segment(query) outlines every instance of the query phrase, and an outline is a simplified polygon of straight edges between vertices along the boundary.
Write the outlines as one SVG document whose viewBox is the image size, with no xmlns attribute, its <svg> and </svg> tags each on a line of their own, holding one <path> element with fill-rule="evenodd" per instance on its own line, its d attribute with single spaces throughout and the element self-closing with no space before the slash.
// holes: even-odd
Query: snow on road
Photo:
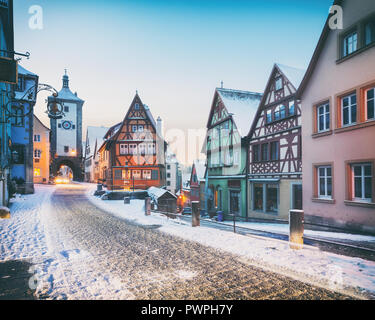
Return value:
<svg viewBox="0 0 375 320">
<path fill-rule="evenodd" d="M 306 246 L 301 250 L 290 250 L 288 242 L 254 236 L 245 236 L 212 228 L 203 227 L 193 228 L 188 222 L 177 219 L 169 219 L 165 216 L 154 212 L 148 217 L 144 215 L 144 201 L 132 200 L 130 205 L 126 205 L 121 201 L 104 201 L 92 195 L 96 186 L 90 186 L 87 193 L 89 200 L 98 207 L 118 217 L 136 222 L 143 225 L 161 225 L 160 231 L 211 247 L 239 255 L 241 257 L 241 261 L 306 282 L 345 293 L 375 297 L 375 262 L 321 251 L 316 247 Z"/>
<path fill-rule="evenodd" d="M 80 250 L 68 236 L 57 229 L 57 225 L 53 219 L 53 215 L 49 214 L 53 209 L 53 205 L 50 200 L 52 193 L 60 186 L 53 186 L 35 185 L 35 194 L 31 195 L 19 196 L 11 201 L 11 220 L 0 220 L 0 261 L 28 259 L 34 265 L 30 271 L 35 274 L 38 282 L 36 290 L 37 296 L 52 299 L 132 299 L 133 297 L 119 279 L 96 268 L 96 259 L 87 252 Z"/>
</svg>

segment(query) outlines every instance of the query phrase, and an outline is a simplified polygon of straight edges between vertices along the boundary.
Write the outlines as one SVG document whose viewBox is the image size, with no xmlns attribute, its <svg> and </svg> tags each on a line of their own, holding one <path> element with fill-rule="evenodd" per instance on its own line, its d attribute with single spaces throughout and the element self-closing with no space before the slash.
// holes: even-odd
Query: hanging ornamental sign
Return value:
<svg viewBox="0 0 375 320">
<path fill-rule="evenodd" d="M 49 118 L 54 119 L 62 119 L 64 114 L 63 111 L 63 104 L 57 100 L 57 94 L 54 94 L 52 99 L 48 101 L 47 112 Z"/>
</svg>

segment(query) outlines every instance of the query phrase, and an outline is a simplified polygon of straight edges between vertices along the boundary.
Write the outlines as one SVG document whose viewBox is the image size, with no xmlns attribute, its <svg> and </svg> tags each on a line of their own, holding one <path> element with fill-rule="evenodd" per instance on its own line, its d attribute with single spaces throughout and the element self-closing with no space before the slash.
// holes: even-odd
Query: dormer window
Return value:
<svg viewBox="0 0 375 320">
<path fill-rule="evenodd" d="M 278 91 L 282 89 L 282 79 L 280 76 L 277 80 L 276 78 L 275 85 L 275 90 Z"/>
<path fill-rule="evenodd" d="M 353 53 L 357 50 L 358 46 L 358 36 L 357 31 L 354 31 L 343 38 L 343 57 L 345 57 Z"/>
</svg>

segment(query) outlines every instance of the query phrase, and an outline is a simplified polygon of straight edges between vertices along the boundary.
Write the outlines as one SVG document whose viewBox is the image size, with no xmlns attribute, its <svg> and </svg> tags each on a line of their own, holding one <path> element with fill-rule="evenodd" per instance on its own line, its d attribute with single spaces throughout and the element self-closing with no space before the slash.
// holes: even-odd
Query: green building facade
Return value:
<svg viewBox="0 0 375 320">
<path fill-rule="evenodd" d="M 205 150 L 207 159 L 206 194 L 207 202 L 206 204 L 208 213 L 212 216 L 221 212 L 228 219 L 230 214 L 234 214 L 238 217 L 247 218 L 247 186 L 246 181 L 247 171 L 247 151 L 248 147 L 246 137 L 249 131 L 262 96 L 261 94 L 252 92 L 220 88 L 216 88 L 208 120 Z"/>
</svg>

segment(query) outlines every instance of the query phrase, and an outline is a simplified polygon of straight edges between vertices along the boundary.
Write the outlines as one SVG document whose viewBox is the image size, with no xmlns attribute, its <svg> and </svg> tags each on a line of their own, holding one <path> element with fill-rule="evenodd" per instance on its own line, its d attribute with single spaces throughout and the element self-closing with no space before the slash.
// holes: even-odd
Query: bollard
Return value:
<svg viewBox="0 0 375 320">
<path fill-rule="evenodd" d="M 124 197 L 124 204 L 130 204 L 130 197 Z"/>
<path fill-rule="evenodd" d="M 197 201 L 193 201 L 192 204 L 192 227 L 196 227 L 200 226 L 200 213 L 199 202 Z"/>
<path fill-rule="evenodd" d="M 289 244 L 291 249 L 297 249 L 295 250 L 301 249 L 303 248 L 303 244 L 304 224 L 304 211 L 302 210 L 290 210 L 289 213 Z"/>
<path fill-rule="evenodd" d="M 145 200 L 145 214 L 146 216 L 150 216 L 151 214 L 151 199 L 150 197 L 146 197 Z"/>
<path fill-rule="evenodd" d="M 9 208 L 5 207 L 0 207 L 0 219 L 10 219 L 11 217 Z"/>
</svg>

